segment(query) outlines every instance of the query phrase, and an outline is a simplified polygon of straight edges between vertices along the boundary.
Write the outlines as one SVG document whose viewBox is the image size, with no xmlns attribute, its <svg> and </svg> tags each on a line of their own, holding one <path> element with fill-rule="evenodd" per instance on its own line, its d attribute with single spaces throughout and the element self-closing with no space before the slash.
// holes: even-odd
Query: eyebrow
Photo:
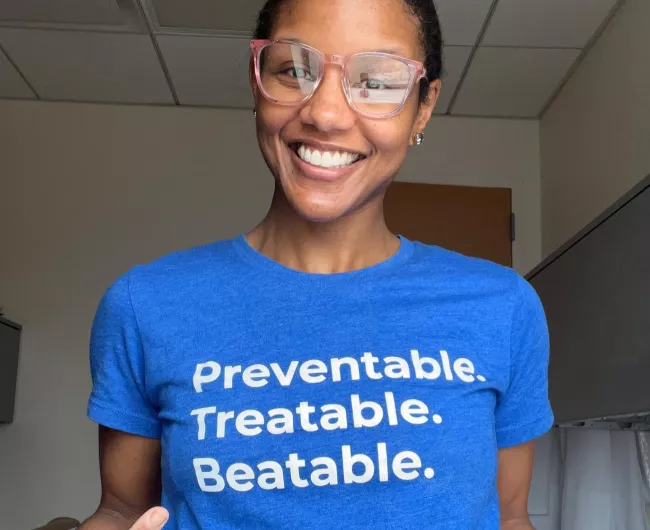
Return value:
<svg viewBox="0 0 650 530">
<path fill-rule="evenodd" d="M 369 50 L 359 53 L 369 53 L 373 52 L 384 53 L 392 55 L 403 56 L 405 55 L 404 51 L 399 49 L 393 48 L 383 48 L 379 49 Z M 278 40 L 313 47 L 307 43 L 296 38 L 282 38 Z"/>
<path fill-rule="evenodd" d="M 383 49 L 373 50 L 380 53 L 384 53 L 394 55 L 404 55 L 403 51 L 395 49 L 389 48 L 384 48 L 386 49 Z"/>
</svg>

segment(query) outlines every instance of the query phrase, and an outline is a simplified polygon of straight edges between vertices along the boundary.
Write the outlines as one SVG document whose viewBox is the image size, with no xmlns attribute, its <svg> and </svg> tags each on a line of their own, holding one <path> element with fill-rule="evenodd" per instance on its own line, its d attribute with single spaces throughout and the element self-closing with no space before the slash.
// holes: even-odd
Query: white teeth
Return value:
<svg viewBox="0 0 650 530">
<path fill-rule="evenodd" d="M 347 152 L 323 152 L 316 150 L 312 150 L 301 143 L 297 151 L 299 157 L 306 162 L 312 165 L 325 168 L 335 168 L 348 166 L 357 161 L 360 157 L 360 155 Z"/>
<path fill-rule="evenodd" d="M 311 163 L 311 153 L 310 149 L 306 148 L 304 144 L 301 144 L 298 151 L 298 154 L 300 158 L 309 163 Z"/>
</svg>

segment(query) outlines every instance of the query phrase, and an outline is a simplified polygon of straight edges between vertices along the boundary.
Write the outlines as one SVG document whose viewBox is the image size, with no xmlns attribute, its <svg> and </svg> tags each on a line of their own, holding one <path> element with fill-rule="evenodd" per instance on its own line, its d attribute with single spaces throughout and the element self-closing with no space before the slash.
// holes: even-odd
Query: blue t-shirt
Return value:
<svg viewBox="0 0 650 530">
<path fill-rule="evenodd" d="M 553 417 L 547 394 L 548 336 L 542 304 L 529 284 L 509 268 L 402 239 L 400 250 L 385 262 L 363 270 L 331 275 L 308 274 L 288 269 L 257 252 L 241 237 L 170 255 L 132 270 L 109 287 L 96 313 L 91 342 L 92 391 L 88 416 L 101 425 L 162 441 L 163 504 L 172 513 L 167 529 L 212 530 L 242 528 L 297 529 L 406 529 L 421 528 L 498 530 L 497 450 L 536 439 L 552 427 Z"/>
</svg>

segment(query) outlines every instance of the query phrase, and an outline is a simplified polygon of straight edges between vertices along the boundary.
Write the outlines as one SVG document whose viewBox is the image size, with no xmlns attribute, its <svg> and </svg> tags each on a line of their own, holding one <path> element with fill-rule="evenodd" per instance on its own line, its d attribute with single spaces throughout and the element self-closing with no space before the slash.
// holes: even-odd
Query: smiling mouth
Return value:
<svg viewBox="0 0 650 530">
<path fill-rule="evenodd" d="M 291 148 L 301 160 L 313 166 L 327 169 L 338 168 L 345 168 L 351 166 L 367 157 L 358 153 L 354 153 L 340 150 L 336 151 L 326 151 L 320 150 L 302 143 L 295 143 L 290 146 Z"/>
</svg>

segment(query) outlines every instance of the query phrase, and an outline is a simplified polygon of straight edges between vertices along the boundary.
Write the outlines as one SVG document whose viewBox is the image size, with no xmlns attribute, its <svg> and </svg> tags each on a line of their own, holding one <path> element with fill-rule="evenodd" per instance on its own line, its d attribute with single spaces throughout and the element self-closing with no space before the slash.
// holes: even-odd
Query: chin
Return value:
<svg viewBox="0 0 650 530">
<path fill-rule="evenodd" d="M 296 179 L 295 174 L 287 178 L 276 181 L 281 190 L 286 202 L 299 218 L 315 223 L 332 223 L 348 217 L 368 208 L 373 209 L 373 205 L 379 204 L 380 209 L 384 186 L 380 186 L 375 189 L 368 189 L 360 183 L 350 182 L 337 184 L 333 183 L 318 183 L 300 178 Z"/>
<path fill-rule="evenodd" d="M 303 198 L 294 198 L 293 201 L 290 197 L 289 201 L 300 218 L 313 223 L 331 223 L 339 220 L 345 217 L 350 213 L 351 209 L 339 203 L 325 201 L 311 200 Z"/>
</svg>

